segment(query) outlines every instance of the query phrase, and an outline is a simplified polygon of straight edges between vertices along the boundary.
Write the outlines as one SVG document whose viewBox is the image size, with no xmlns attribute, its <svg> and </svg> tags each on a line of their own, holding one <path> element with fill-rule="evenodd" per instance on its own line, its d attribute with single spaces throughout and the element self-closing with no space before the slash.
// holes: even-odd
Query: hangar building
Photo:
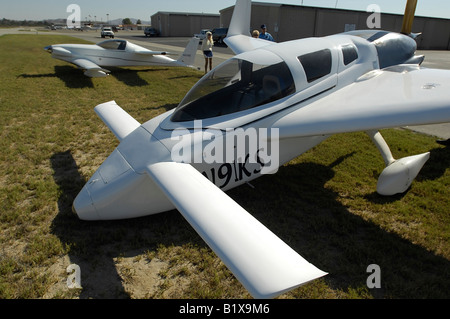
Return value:
<svg viewBox="0 0 450 319">
<path fill-rule="evenodd" d="M 255 29 L 259 30 L 261 24 L 266 24 L 269 31 L 277 42 L 281 42 L 296 39 L 317 36 L 325 36 L 351 30 L 368 29 L 367 20 L 373 12 L 347 10 L 311 7 L 306 6 L 256 2 L 252 2 L 251 29 Z M 423 17 L 416 16 L 414 19 L 412 32 L 423 34 L 417 39 L 418 49 L 450 50 L 450 19 L 446 19 Z M 380 19 L 381 25 L 380 29 L 388 31 L 400 32 L 402 25 L 403 15 L 380 13 Z M 220 24 L 225 27 L 229 25 L 234 7 L 233 6 L 220 10 Z"/>
<path fill-rule="evenodd" d="M 367 20 L 372 12 L 311 7 L 300 5 L 291 5 L 271 3 L 252 2 L 251 29 L 259 29 L 261 24 L 266 24 L 269 31 L 278 42 L 315 36 L 324 36 L 357 29 L 368 29 Z M 152 26 L 160 31 L 161 36 L 184 37 L 199 33 L 201 29 L 212 29 L 218 27 L 228 27 L 230 22 L 234 6 L 222 9 L 219 14 L 159 12 L 151 16 Z M 450 19 L 433 18 L 416 16 L 414 20 L 412 32 L 423 33 L 417 40 L 419 49 L 450 50 Z M 401 30 L 403 15 L 380 13 L 381 26 L 379 29 L 398 32 Z"/>
<path fill-rule="evenodd" d="M 220 25 L 220 14 L 194 13 L 161 12 L 160 11 L 151 16 L 151 25 L 160 31 L 160 36 L 173 37 L 188 37 L 192 36 L 196 33 L 199 33 L 203 29 L 212 29 Z"/>
</svg>

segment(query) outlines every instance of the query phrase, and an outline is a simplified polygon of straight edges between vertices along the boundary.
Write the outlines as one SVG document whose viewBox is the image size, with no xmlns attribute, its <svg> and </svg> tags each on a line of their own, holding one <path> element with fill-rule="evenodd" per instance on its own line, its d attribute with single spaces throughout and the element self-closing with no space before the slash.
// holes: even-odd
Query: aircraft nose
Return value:
<svg viewBox="0 0 450 319">
<path fill-rule="evenodd" d="M 79 219 L 84 220 L 96 220 L 100 219 L 92 200 L 89 192 L 85 186 L 80 192 L 75 199 L 72 206 L 72 211 L 77 215 Z"/>
<path fill-rule="evenodd" d="M 49 46 L 44 47 L 44 50 L 50 53 L 52 53 L 53 49 L 52 51 L 52 46 L 51 45 Z"/>
</svg>

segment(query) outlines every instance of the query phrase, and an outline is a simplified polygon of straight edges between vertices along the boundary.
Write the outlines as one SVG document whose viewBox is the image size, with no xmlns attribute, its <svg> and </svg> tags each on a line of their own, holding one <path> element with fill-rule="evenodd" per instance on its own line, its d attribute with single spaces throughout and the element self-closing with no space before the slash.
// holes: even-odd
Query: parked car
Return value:
<svg viewBox="0 0 450 319">
<path fill-rule="evenodd" d="M 223 45 L 225 44 L 223 40 L 227 36 L 228 28 L 216 28 L 212 30 L 212 34 L 214 43 L 217 44 Z"/>
<path fill-rule="evenodd" d="M 195 37 L 200 39 L 200 42 L 206 38 L 206 34 L 208 31 L 212 31 L 208 29 L 204 29 L 199 32 L 201 33 L 194 34 L 194 38 Z"/>
<path fill-rule="evenodd" d="M 144 33 L 146 37 L 158 36 L 159 34 L 158 30 L 157 30 L 154 28 L 148 27 L 144 29 Z"/>
<path fill-rule="evenodd" d="M 114 33 L 111 27 L 103 27 L 101 33 L 101 37 L 103 38 L 107 37 L 114 38 Z"/>
</svg>

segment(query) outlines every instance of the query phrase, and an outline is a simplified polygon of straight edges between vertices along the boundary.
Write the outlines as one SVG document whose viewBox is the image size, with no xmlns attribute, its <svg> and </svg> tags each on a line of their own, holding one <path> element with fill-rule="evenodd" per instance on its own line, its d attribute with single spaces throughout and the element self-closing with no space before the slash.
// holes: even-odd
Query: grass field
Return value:
<svg viewBox="0 0 450 319">
<path fill-rule="evenodd" d="M 185 68 L 128 68 L 115 71 L 107 78 L 91 79 L 69 64 L 53 59 L 42 48 L 49 44 L 83 42 L 79 39 L 47 35 L 10 35 L 0 37 L 0 126 L 0 284 L 0 299 L 17 298 L 250 298 L 248 293 L 192 229 L 177 211 L 131 220 L 100 222 L 82 222 L 71 211 L 72 201 L 87 180 L 117 145 L 117 140 L 92 110 L 97 105 L 113 99 L 139 121 L 143 122 L 176 106 L 188 90 L 202 76 L 201 72 Z M 401 129 L 389 129 L 381 131 L 396 158 L 431 151 L 431 157 L 411 187 L 405 194 L 387 198 L 376 195 L 376 181 L 385 163 L 365 133 L 352 133 L 336 135 L 282 167 L 277 174 L 264 176 L 252 182 L 254 188 L 244 185 L 227 193 L 309 261 L 330 274 L 322 278 L 285 294 L 279 298 L 450 298 L 450 191 L 450 150 L 436 143 L 435 138 Z M 81 269 L 81 289 L 68 289 L 66 267 L 76 263 Z M 378 264 L 381 270 L 381 288 L 367 288 L 369 264 Z"/>
</svg>

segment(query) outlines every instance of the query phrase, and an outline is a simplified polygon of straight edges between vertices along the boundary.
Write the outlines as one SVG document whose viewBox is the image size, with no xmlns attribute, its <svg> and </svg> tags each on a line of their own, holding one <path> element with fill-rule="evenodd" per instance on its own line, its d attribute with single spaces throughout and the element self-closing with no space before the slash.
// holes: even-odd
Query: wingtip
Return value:
<svg viewBox="0 0 450 319">
<path fill-rule="evenodd" d="M 253 298 L 258 299 L 273 299 L 300 287 L 308 284 L 318 279 L 328 275 L 328 273 L 321 270 L 311 264 L 315 269 L 316 273 L 312 274 L 307 278 L 303 278 L 292 284 L 276 290 L 268 288 L 263 290 L 257 289 L 247 288 Z"/>
</svg>

